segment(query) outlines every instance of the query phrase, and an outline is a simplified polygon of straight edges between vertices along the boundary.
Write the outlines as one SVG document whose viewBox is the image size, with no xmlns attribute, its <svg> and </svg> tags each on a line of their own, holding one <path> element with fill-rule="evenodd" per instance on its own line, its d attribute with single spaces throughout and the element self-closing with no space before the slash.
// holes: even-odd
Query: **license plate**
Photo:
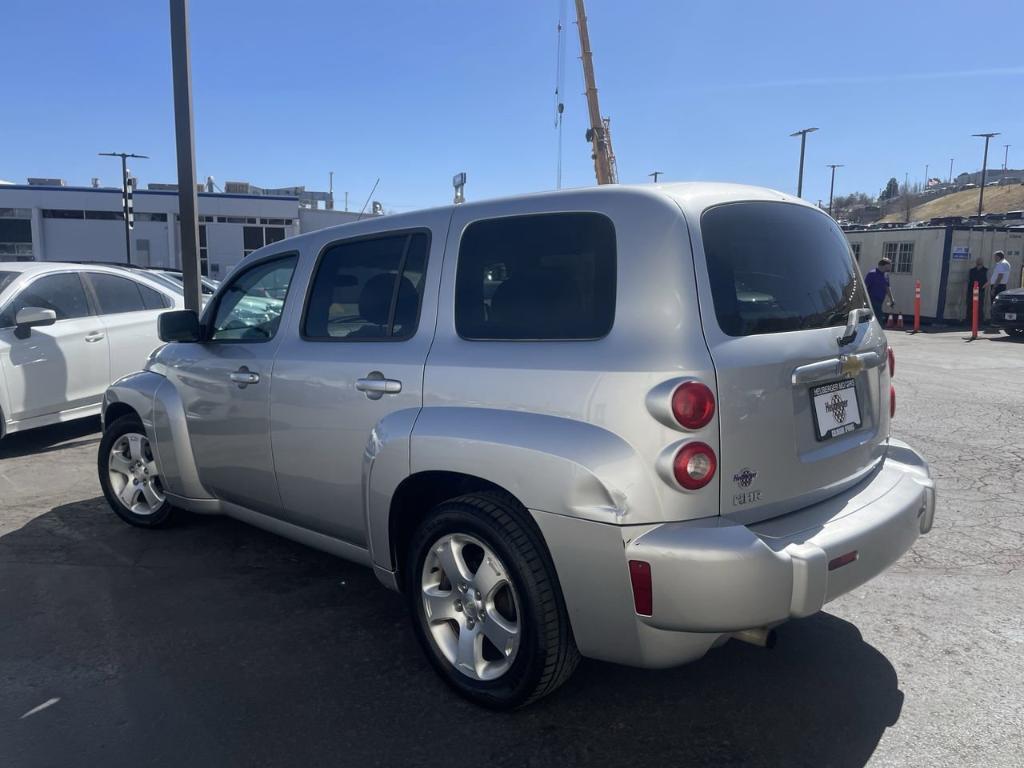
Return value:
<svg viewBox="0 0 1024 768">
<path fill-rule="evenodd" d="M 814 414 L 817 440 L 822 441 L 852 432 L 861 426 L 861 417 L 854 380 L 844 380 L 811 388 L 812 409 Z"/>
<path fill-rule="evenodd" d="M 1010 321 L 1016 321 L 1017 319 L 1017 315 L 1016 313 L 1012 313 L 1006 312 L 1008 313 L 1004 313 L 1004 316 L 1005 320 Z"/>
</svg>

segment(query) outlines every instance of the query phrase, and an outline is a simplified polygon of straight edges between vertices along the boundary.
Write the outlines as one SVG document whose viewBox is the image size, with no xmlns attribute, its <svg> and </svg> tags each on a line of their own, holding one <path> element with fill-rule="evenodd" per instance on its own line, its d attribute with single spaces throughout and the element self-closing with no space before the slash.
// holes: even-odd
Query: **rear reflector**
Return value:
<svg viewBox="0 0 1024 768">
<path fill-rule="evenodd" d="M 855 550 L 839 556 L 828 562 L 828 570 L 831 571 L 835 570 L 855 561 L 858 559 L 858 551 Z"/>
<path fill-rule="evenodd" d="M 651 616 L 653 612 L 653 596 L 651 566 L 645 561 L 629 560 L 629 569 L 633 593 L 635 612 L 640 615 Z"/>
<path fill-rule="evenodd" d="M 890 377 L 894 377 L 895 362 L 895 358 L 893 350 L 890 346 L 888 349 L 888 365 Z"/>
<path fill-rule="evenodd" d="M 890 385 L 890 418 L 894 418 L 896 407 L 896 395 L 895 390 L 893 385 Z"/>
</svg>

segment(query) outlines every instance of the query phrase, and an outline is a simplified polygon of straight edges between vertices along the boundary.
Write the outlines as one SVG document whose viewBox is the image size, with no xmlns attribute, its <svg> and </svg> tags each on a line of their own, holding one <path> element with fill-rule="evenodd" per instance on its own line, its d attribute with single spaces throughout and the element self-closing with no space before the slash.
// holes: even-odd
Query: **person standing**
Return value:
<svg viewBox="0 0 1024 768">
<path fill-rule="evenodd" d="M 971 324 L 972 318 L 973 287 L 976 281 L 979 287 L 979 315 L 983 318 L 985 305 L 984 301 L 985 289 L 988 284 L 988 271 L 985 266 L 982 258 L 978 257 L 974 268 L 969 271 L 968 280 L 966 290 L 966 314 L 965 323 Z"/>
<path fill-rule="evenodd" d="M 891 271 L 892 263 L 889 259 L 884 257 L 878 261 L 878 266 L 865 275 L 864 281 L 875 316 L 879 322 L 884 324 L 883 320 L 885 299 L 887 298 L 891 309 L 894 304 L 887 273 Z"/>
<path fill-rule="evenodd" d="M 1010 271 L 1010 265 L 1003 251 L 999 250 L 994 253 L 994 258 L 995 262 L 992 269 L 992 273 L 990 281 L 991 289 L 991 298 L 993 302 L 1003 290 L 1005 290 L 1008 286 Z"/>
</svg>

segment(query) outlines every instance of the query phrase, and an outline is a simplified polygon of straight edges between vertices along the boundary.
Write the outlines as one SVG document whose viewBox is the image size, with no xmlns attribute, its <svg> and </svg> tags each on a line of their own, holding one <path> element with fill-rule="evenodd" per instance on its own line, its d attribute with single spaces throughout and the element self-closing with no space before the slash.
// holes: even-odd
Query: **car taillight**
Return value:
<svg viewBox="0 0 1024 768">
<path fill-rule="evenodd" d="M 647 561 L 629 560 L 629 569 L 634 601 L 635 612 L 640 615 L 652 616 L 653 611 L 653 593 L 651 567 Z"/>
<path fill-rule="evenodd" d="M 895 390 L 893 385 L 890 385 L 890 418 L 894 418 L 896 407 L 896 395 Z"/>
<path fill-rule="evenodd" d="M 717 465 L 716 457 L 712 448 L 703 442 L 691 442 L 683 446 L 676 455 L 673 462 L 673 473 L 676 480 L 682 487 L 688 490 L 697 490 L 707 485 L 714 476 Z"/>
<path fill-rule="evenodd" d="M 888 365 L 890 377 L 894 377 L 895 362 L 895 358 L 893 350 L 890 346 L 888 349 Z"/>
<path fill-rule="evenodd" d="M 706 385 L 695 381 L 688 381 L 677 387 L 673 393 L 671 404 L 673 416 L 680 425 L 687 429 L 698 429 L 707 425 L 712 419 L 715 409 L 714 395 Z"/>
</svg>

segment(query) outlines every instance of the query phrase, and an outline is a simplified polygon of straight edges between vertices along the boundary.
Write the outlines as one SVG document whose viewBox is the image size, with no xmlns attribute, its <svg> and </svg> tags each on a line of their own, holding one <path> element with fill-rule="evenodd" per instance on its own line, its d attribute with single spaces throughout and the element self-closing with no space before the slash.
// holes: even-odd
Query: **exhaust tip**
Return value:
<svg viewBox="0 0 1024 768">
<path fill-rule="evenodd" d="M 777 640 L 776 630 L 768 628 L 762 627 L 743 630 L 733 633 L 732 637 L 738 640 L 770 650 L 775 647 Z"/>
</svg>

